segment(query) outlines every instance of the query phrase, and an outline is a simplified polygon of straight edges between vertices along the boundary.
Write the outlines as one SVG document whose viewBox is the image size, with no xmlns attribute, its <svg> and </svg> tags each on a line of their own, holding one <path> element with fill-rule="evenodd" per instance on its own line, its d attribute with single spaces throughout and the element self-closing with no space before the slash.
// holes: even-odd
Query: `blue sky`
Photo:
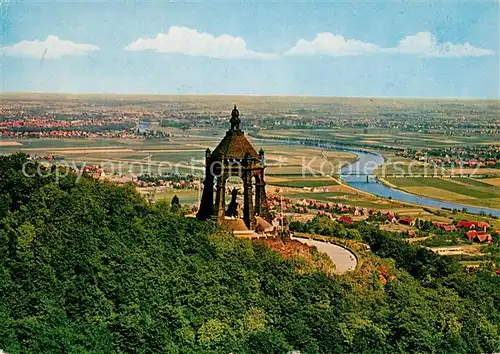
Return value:
<svg viewBox="0 0 500 354">
<path fill-rule="evenodd" d="M 255 2 L 249 3 L 227 2 L 170 3 L 162 2 L 30 2 L 8 1 L 2 0 L 0 89 L 5 92 L 37 91 L 50 92 L 161 93 L 240 94 L 399 97 L 499 97 L 499 24 L 500 4 L 496 2 L 308 2 Z"/>
</svg>

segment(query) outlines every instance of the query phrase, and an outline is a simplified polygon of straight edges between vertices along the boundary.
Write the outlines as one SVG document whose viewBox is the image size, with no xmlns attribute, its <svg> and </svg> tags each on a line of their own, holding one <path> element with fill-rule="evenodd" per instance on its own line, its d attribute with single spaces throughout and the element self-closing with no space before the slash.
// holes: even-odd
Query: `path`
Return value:
<svg viewBox="0 0 500 354">
<path fill-rule="evenodd" d="M 353 253 L 345 248 L 335 244 L 305 238 L 295 237 L 290 238 L 311 246 L 315 246 L 319 251 L 327 254 L 336 265 L 336 269 L 335 273 L 340 275 L 345 273 L 349 271 L 353 271 L 357 265 L 357 259 Z"/>
</svg>

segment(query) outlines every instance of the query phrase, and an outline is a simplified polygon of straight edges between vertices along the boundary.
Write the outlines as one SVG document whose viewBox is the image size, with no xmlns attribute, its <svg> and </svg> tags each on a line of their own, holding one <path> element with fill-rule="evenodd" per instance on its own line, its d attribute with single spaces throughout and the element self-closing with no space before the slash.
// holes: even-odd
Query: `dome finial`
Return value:
<svg viewBox="0 0 500 354">
<path fill-rule="evenodd" d="M 239 116 L 239 112 L 237 108 L 236 103 L 231 113 L 231 117 L 230 121 L 231 125 L 231 130 L 240 130 L 239 125 L 241 120 L 240 120 Z"/>
</svg>

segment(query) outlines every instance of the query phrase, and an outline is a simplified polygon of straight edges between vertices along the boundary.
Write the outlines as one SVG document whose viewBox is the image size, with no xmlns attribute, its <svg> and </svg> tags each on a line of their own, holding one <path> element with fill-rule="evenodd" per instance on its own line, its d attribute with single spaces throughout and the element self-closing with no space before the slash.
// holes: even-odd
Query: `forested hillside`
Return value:
<svg viewBox="0 0 500 354">
<path fill-rule="evenodd" d="M 27 176 L 21 171 L 27 156 L 19 154 L 0 158 L 0 348 L 8 353 L 283 353 L 295 350 L 305 353 L 479 353 L 499 351 L 500 301 L 500 278 L 487 270 L 468 273 L 444 259 L 369 228 L 340 230 L 345 238 L 358 238 L 370 244 L 374 252 L 392 267 L 390 279 L 382 283 L 376 274 L 363 278 L 358 274 L 335 277 L 315 271 L 297 271 L 298 259 L 284 260 L 271 249 L 220 232 L 215 225 L 186 218 L 164 201 L 149 206 L 133 189 L 70 174 L 57 180 L 54 174 L 44 178 L 35 173 L 39 165 L 28 165 Z M 322 234 L 337 233 L 336 226 L 316 219 L 315 224 L 300 226 Z"/>
</svg>

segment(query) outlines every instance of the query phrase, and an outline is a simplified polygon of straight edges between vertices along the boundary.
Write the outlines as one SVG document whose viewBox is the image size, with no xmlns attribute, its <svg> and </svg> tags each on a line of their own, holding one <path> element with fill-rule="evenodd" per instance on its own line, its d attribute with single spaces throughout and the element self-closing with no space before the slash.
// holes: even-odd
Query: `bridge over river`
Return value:
<svg viewBox="0 0 500 354">
<path fill-rule="evenodd" d="M 453 203 L 416 195 L 392 188 L 381 183 L 377 180 L 377 176 L 374 172 L 378 167 L 384 163 L 384 157 L 376 153 L 342 146 L 333 144 L 312 142 L 313 141 L 294 141 L 290 140 L 285 143 L 292 144 L 297 144 L 313 146 L 317 146 L 326 149 L 339 150 L 353 153 L 357 155 L 358 159 L 354 162 L 343 167 L 339 172 L 340 178 L 345 182 L 352 187 L 365 192 L 382 197 L 414 204 L 452 210 L 455 209 L 461 210 L 465 208 L 468 212 L 477 214 L 482 213 L 489 214 L 500 217 L 500 210 L 490 208 Z M 282 143 L 284 141 L 272 140 L 277 143 Z"/>
</svg>

